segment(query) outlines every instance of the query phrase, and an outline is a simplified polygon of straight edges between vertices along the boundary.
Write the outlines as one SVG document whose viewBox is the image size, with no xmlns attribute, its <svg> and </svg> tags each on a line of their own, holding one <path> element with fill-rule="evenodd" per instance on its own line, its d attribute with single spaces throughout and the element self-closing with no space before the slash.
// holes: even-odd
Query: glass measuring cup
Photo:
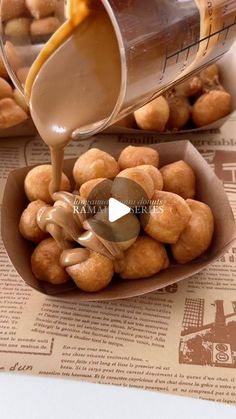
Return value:
<svg viewBox="0 0 236 419">
<path fill-rule="evenodd" d="M 121 77 L 119 82 L 117 99 L 112 110 L 99 120 L 83 126 L 75 127 L 73 138 L 85 138 L 98 132 L 155 98 L 164 90 L 193 72 L 221 57 L 230 47 L 236 37 L 236 2 L 232 0 L 175 0 L 150 0 L 146 2 L 142 0 L 88 0 L 92 7 L 96 7 L 96 3 L 102 3 L 113 26 L 120 54 L 121 72 Z M 4 58 L 11 77 L 18 88 L 23 92 L 24 79 L 27 71 L 52 33 L 32 33 L 32 14 L 30 18 L 30 31 L 18 31 L 11 34 L 6 30 L 10 20 L 4 11 L 4 3 L 10 5 L 11 0 L 1 0 L 1 18 L 2 22 L 1 41 Z M 42 19 L 54 19 L 55 29 L 67 19 L 64 0 L 59 0 L 53 14 Z M 27 20 L 28 11 L 23 11 L 23 18 Z M 19 4 L 23 1 L 18 0 Z"/>
</svg>

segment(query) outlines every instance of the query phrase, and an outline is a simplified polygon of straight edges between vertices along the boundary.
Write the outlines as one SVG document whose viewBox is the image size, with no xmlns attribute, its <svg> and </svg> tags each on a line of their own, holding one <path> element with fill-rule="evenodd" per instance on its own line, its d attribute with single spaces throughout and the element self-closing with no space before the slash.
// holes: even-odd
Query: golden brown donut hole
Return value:
<svg viewBox="0 0 236 419">
<path fill-rule="evenodd" d="M 14 99 L 10 98 L 4 98 L 0 100 L 0 129 L 6 129 L 19 124 L 27 120 L 28 116 L 26 112 L 16 103 Z"/>
<path fill-rule="evenodd" d="M 150 200 L 154 192 L 154 183 L 151 176 L 146 172 L 136 167 L 132 167 L 134 168 L 129 168 L 122 171 L 118 174 L 117 178 L 120 178 L 127 179 L 139 185 L 145 193 Z M 126 195 L 127 201 L 131 195 L 132 197 L 132 183 L 128 184 L 128 181 L 126 186 L 126 184 L 125 183 L 123 188 L 124 190 L 124 194 L 126 193 L 125 189 L 127 185 L 127 197 Z M 116 181 L 115 180 L 112 190 L 113 197 L 115 194 L 114 190 L 116 185 Z"/>
<path fill-rule="evenodd" d="M 194 76 L 181 83 L 177 85 L 176 85 L 174 89 L 177 95 L 180 96 L 191 97 L 196 95 L 200 93 L 202 89 L 202 83 L 201 79 L 197 76 Z"/>
<path fill-rule="evenodd" d="M 135 124 L 135 121 L 134 114 L 130 114 L 126 116 L 117 121 L 113 126 L 128 128 L 133 128 Z"/>
<path fill-rule="evenodd" d="M 169 266 L 169 262 L 167 254 L 165 248 L 162 244 L 157 242 L 151 238 L 146 236 L 140 236 L 136 241 L 125 253 L 124 259 L 121 263 L 117 262 L 117 269 L 120 276 L 124 279 L 133 279 L 146 278 L 154 275 L 161 271 Z"/>
<path fill-rule="evenodd" d="M 88 259 L 87 259 L 81 263 L 66 268 L 66 270 L 77 286 L 79 288 L 84 291 L 89 292 L 97 292 L 108 286 L 112 279 L 114 272 L 114 268 L 112 260 L 96 252 L 90 251 Z"/>
<path fill-rule="evenodd" d="M 119 165 L 121 170 L 142 165 L 151 165 L 155 167 L 159 167 L 159 155 L 158 151 L 150 147 L 143 147 L 127 146 L 121 153 L 119 157 L 118 162 Z"/>
<path fill-rule="evenodd" d="M 176 243 L 180 235 L 186 227 L 191 217 L 191 211 L 185 200 L 178 195 L 169 192 L 159 191 L 156 190 L 152 198 L 153 205 L 150 206 L 150 214 L 141 214 L 141 223 L 143 226 L 146 233 L 157 241 L 164 243 Z"/>
<path fill-rule="evenodd" d="M 197 127 L 201 127 L 212 123 L 224 117 L 230 113 L 232 100 L 230 94 L 222 90 L 212 90 L 199 97 L 192 107 L 192 119 L 194 123 Z"/>
<path fill-rule="evenodd" d="M 104 178 L 111 179 L 115 177 L 119 172 L 119 166 L 116 160 L 109 154 L 99 149 L 93 148 L 88 151 L 79 157 L 74 165 L 73 174 L 76 184 L 79 186 L 92 179 Z"/>
<path fill-rule="evenodd" d="M 142 173 L 147 173 L 152 179 L 154 185 L 154 189 L 157 190 L 162 190 L 163 188 L 163 178 L 161 172 L 155 167 L 151 165 L 147 165 L 147 164 L 145 165 L 138 166 L 136 167 L 144 172 Z"/>
<path fill-rule="evenodd" d="M 141 129 L 146 130 L 163 132 L 164 131 L 169 118 L 169 106 L 167 100 L 163 96 L 159 96 L 159 97 L 137 110 L 134 114 L 137 124 Z"/>
<path fill-rule="evenodd" d="M 213 237 L 214 229 L 214 218 L 211 210 L 209 206 L 204 203 L 197 201 L 188 199 L 187 202 L 192 212 L 192 215 L 187 226 L 180 236 L 177 242 L 171 246 L 173 256 L 175 260 L 179 263 L 185 263 L 189 262 L 198 257 L 206 251 L 209 247 L 211 243 Z"/>
<path fill-rule="evenodd" d="M 178 130 L 182 128 L 186 125 L 189 120 L 191 112 L 191 107 L 189 102 L 187 98 L 183 96 L 179 96 L 171 94 L 167 98 L 170 110 L 170 114 L 169 119 L 167 125 L 170 130 Z"/>
<path fill-rule="evenodd" d="M 174 193 L 181 196 L 185 199 L 192 198 L 195 196 L 196 190 L 196 178 L 193 170 L 187 163 L 182 160 L 169 164 L 165 166 L 160 169 L 163 179 L 163 190 Z"/>
<path fill-rule="evenodd" d="M 37 19 L 43 18 L 48 16 L 52 14 L 56 10 L 57 0 L 25 0 L 26 5 L 29 11 L 34 18 Z"/>
<path fill-rule="evenodd" d="M 26 194 L 29 200 L 32 201 L 39 199 L 47 203 L 47 204 L 51 204 L 54 202 L 50 194 L 49 190 L 50 184 L 52 180 L 52 165 L 42 165 L 34 168 L 30 170 L 25 179 L 24 185 Z M 62 177 L 61 186 L 61 191 L 71 192 L 71 187 L 70 182 L 67 176 L 63 173 Z"/>
<path fill-rule="evenodd" d="M 42 241 L 35 249 L 32 255 L 31 259 L 31 263 L 32 271 L 35 276 L 38 280 L 48 282 L 55 285 L 59 285 L 64 283 L 68 281 L 69 277 L 65 270 L 61 267 L 60 262 L 60 258 L 62 251 L 58 246 L 55 240 L 51 238 Z"/>
<path fill-rule="evenodd" d="M 219 68 L 217 64 L 212 64 L 200 72 L 199 77 L 203 84 L 205 85 L 209 85 L 218 84 L 219 82 Z"/>
<path fill-rule="evenodd" d="M 19 228 L 20 232 L 24 238 L 35 243 L 38 243 L 47 237 L 47 234 L 42 231 L 39 227 L 37 221 L 37 215 L 39 210 L 47 205 L 46 203 L 41 200 L 38 200 L 31 202 L 27 207 L 22 214 L 19 225 Z"/>
</svg>

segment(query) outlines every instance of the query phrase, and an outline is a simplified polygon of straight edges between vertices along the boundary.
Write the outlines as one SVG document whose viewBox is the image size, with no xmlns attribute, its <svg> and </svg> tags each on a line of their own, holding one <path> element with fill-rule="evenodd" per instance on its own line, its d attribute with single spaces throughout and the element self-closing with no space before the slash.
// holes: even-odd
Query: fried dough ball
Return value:
<svg viewBox="0 0 236 419">
<path fill-rule="evenodd" d="M 16 72 L 23 66 L 23 61 L 21 56 L 20 56 L 18 48 L 11 42 L 9 41 L 7 41 L 4 46 L 4 50 L 8 61 L 12 69 Z"/>
<path fill-rule="evenodd" d="M 0 77 L 5 78 L 3 79 L 8 80 L 9 78 L 9 76 L 4 64 L 3 59 L 0 55 Z"/>
<path fill-rule="evenodd" d="M 114 186 L 112 189 L 112 194 L 116 199 L 124 201 L 126 200 L 125 198 L 129 199 L 129 196 L 132 196 L 132 186 L 134 186 L 133 182 L 135 183 L 139 185 L 145 193 L 149 200 L 153 196 L 154 190 L 154 183 L 150 174 L 137 167 L 131 167 L 133 168 L 129 168 L 122 171 L 117 175 L 116 179 L 119 178 L 128 179 L 132 182 L 125 184 L 124 182 L 123 186 L 123 190 L 124 198 L 122 199 L 116 195 L 114 191 L 116 185 L 116 181 L 114 181 Z M 127 187 L 127 191 L 125 190 Z"/>
<path fill-rule="evenodd" d="M 49 16 L 50 15 L 55 12 L 57 0 L 25 0 L 26 4 L 27 7 L 32 16 L 36 19 L 38 19 Z"/>
<path fill-rule="evenodd" d="M 203 84 L 209 86 L 214 85 L 219 83 L 219 68 L 217 64 L 212 64 L 200 72 L 199 77 Z"/>
<path fill-rule="evenodd" d="M 37 246 L 32 255 L 31 259 L 31 263 L 32 271 L 36 278 L 42 281 L 48 282 L 52 284 L 59 285 L 65 283 L 69 280 L 69 276 L 66 272 L 60 265 L 60 259 L 62 251 L 58 246 L 55 240 L 51 238 L 47 238 L 49 239 L 44 240 Z"/>
<path fill-rule="evenodd" d="M 146 278 L 152 276 L 156 274 L 160 271 L 167 268 L 169 266 L 169 262 L 167 254 L 165 248 L 162 244 L 157 242 L 149 237 L 143 236 L 138 238 L 134 244 L 125 252 L 124 259 L 121 263 L 117 262 L 116 264 L 116 268 L 121 278 L 126 279 L 135 279 Z"/>
<path fill-rule="evenodd" d="M 155 167 L 159 167 L 159 155 L 158 151 L 150 147 L 143 147 L 127 146 L 121 153 L 118 160 L 118 163 L 121 170 L 142 165 L 151 165 Z"/>
<path fill-rule="evenodd" d="M 48 17 L 38 20 L 33 20 L 33 21 L 30 26 L 30 33 L 32 37 L 42 36 L 46 36 L 50 35 L 56 31 L 60 26 L 60 21 L 56 17 L 50 16 L 52 17 Z"/>
<path fill-rule="evenodd" d="M 30 201 L 34 201 L 40 199 L 48 204 L 53 204 L 54 202 L 50 194 L 49 189 L 52 178 L 52 165 L 42 165 L 34 168 L 30 170 L 25 179 L 24 186 L 26 195 Z M 67 176 L 63 173 L 62 177 L 61 186 L 60 190 L 62 191 L 71 192 L 71 187 L 70 182 Z"/>
<path fill-rule="evenodd" d="M 160 96 L 144 106 L 136 111 L 135 111 L 134 115 L 136 120 L 137 125 L 144 130 L 153 130 L 157 131 L 162 132 L 164 131 L 169 118 L 169 106 L 167 100 L 162 96 Z"/>
<path fill-rule="evenodd" d="M 98 253 L 86 249 L 87 253 L 87 258 L 80 263 L 67 267 L 66 270 L 77 286 L 82 290 L 88 292 L 97 292 L 103 289 L 108 286 L 111 281 L 113 277 L 114 271 L 113 261 Z M 78 253 L 83 252 L 84 257 L 84 249 L 78 249 Z"/>
<path fill-rule="evenodd" d="M 177 85 L 176 85 L 174 89 L 177 95 L 180 96 L 191 97 L 196 95 L 200 93 L 202 89 L 202 82 L 200 78 L 196 76 L 195 76 L 191 78 Z"/>
<path fill-rule="evenodd" d="M 161 172 L 155 167 L 151 165 L 141 165 L 136 167 L 136 168 L 141 170 L 144 172 L 142 173 L 146 173 L 152 178 L 154 185 L 154 189 L 157 190 L 162 190 L 163 188 L 163 178 Z"/>
<path fill-rule="evenodd" d="M 41 200 L 37 200 L 32 202 L 27 206 L 27 207 L 22 214 L 19 225 L 19 229 L 22 236 L 26 239 L 35 243 L 38 243 L 46 238 L 47 236 L 39 227 L 37 221 L 37 215 L 39 210 L 47 205 L 46 203 Z"/>
<path fill-rule="evenodd" d="M 74 166 L 73 173 L 74 178 L 77 185 L 81 185 L 89 180 L 93 179 L 102 178 L 114 178 L 119 172 L 119 166 L 116 160 L 109 154 L 101 150 L 94 148 L 88 151 L 79 157 Z"/>
<path fill-rule="evenodd" d="M 133 128 L 135 124 L 135 121 L 134 114 L 130 114 L 116 122 L 113 126 L 128 128 Z"/>
<path fill-rule="evenodd" d="M 192 215 L 188 224 L 176 243 L 171 246 L 173 256 L 175 260 L 179 263 L 186 263 L 191 261 L 198 257 L 206 251 L 209 247 L 211 243 L 213 237 L 214 229 L 214 218 L 211 210 L 209 206 L 201 202 L 189 199 L 187 202 L 192 212 Z"/>
<path fill-rule="evenodd" d="M 165 96 L 160 96 L 151 102 L 134 112 L 135 119 L 139 128 L 149 131 L 157 131 L 161 132 L 165 131 L 165 128 L 170 115 L 170 111 L 168 103 L 164 97 Z"/>
<path fill-rule="evenodd" d="M 20 68 L 19 68 L 17 72 L 17 77 L 21 84 L 24 85 L 26 81 L 30 68 L 31 67 L 25 66 Z"/>
<path fill-rule="evenodd" d="M 200 96 L 194 104 L 192 108 L 192 117 L 194 124 L 198 127 L 204 126 L 212 123 L 225 116 L 230 113 L 231 109 L 231 104 L 232 102 L 230 94 L 224 91 L 220 90 L 211 90 L 201 96 Z"/>
<path fill-rule="evenodd" d="M 31 19 L 30 19 L 26 17 L 18 17 L 7 22 L 5 26 L 5 35 L 9 37 L 17 38 L 19 39 L 20 38 L 29 36 L 30 29 Z"/>
<path fill-rule="evenodd" d="M 23 122 L 28 119 L 28 116 L 24 110 L 19 106 L 17 104 L 12 98 L 5 98 L 0 100 L 0 129 L 6 129 L 19 124 Z"/>
<path fill-rule="evenodd" d="M 0 8 L 1 16 L 3 21 L 7 21 L 18 17 L 24 15 L 25 11 L 25 0 L 1 0 Z"/>
<path fill-rule="evenodd" d="M 11 98 L 13 95 L 13 90 L 11 86 L 5 79 L 0 77 L 0 100 L 4 98 Z"/>
<path fill-rule="evenodd" d="M 179 195 L 185 199 L 192 198 L 195 196 L 196 190 L 196 178 L 193 170 L 187 163 L 182 160 L 169 164 L 161 168 L 160 171 L 163 177 L 163 184 L 164 184 L 163 188 L 165 191 L 172 192 Z"/>
<path fill-rule="evenodd" d="M 79 192 L 80 196 L 85 199 L 94 199 L 105 200 L 103 201 L 109 200 L 109 199 L 111 195 L 111 190 L 113 182 L 109 179 L 103 178 L 100 178 L 96 179 L 92 179 L 86 182 L 82 185 L 81 186 Z"/>
<path fill-rule="evenodd" d="M 146 233 L 157 241 L 165 243 L 176 243 L 180 235 L 187 226 L 191 216 L 191 211 L 185 200 L 178 195 L 169 192 L 159 191 L 155 191 L 152 199 L 153 205 L 150 206 L 150 214 L 141 214 L 141 223 Z"/>
<path fill-rule="evenodd" d="M 191 111 L 191 107 L 189 102 L 187 98 L 183 96 L 179 96 L 172 94 L 171 94 L 167 96 L 167 100 L 169 105 L 170 113 L 167 125 L 169 129 L 174 130 L 178 130 L 182 128 L 186 125 L 190 118 Z"/>
</svg>

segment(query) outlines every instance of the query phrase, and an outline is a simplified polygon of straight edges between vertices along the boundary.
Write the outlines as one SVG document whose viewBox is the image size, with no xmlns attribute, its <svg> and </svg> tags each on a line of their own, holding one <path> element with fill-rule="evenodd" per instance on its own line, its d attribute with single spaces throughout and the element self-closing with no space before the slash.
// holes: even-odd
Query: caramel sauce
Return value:
<svg viewBox="0 0 236 419">
<path fill-rule="evenodd" d="M 90 253 L 88 249 L 76 248 L 74 249 L 72 249 L 63 251 L 61 256 L 60 261 L 61 266 L 65 268 L 68 267 L 79 264 L 85 261 L 89 258 L 90 254 Z"/>
<path fill-rule="evenodd" d="M 87 203 L 79 197 L 67 192 L 59 192 L 52 195 L 55 202 L 54 206 L 45 206 L 38 211 L 37 222 L 41 230 L 51 235 L 56 241 L 61 249 L 65 250 L 68 249 L 66 254 L 70 261 L 70 249 L 72 253 L 72 259 L 74 262 L 75 249 L 71 249 L 75 243 L 76 243 L 86 248 L 104 255 L 110 259 L 120 259 L 123 255 L 119 247 L 119 245 L 111 241 L 108 241 L 97 235 L 91 226 L 90 222 L 86 218 L 83 212 L 79 213 L 73 209 L 77 206 L 79 200 L 81 203 L 81 207 Z M 95 221 L 100 224 L 100 228 L 108 228 L 104 222 L 100 221 Z"/>
</svg>

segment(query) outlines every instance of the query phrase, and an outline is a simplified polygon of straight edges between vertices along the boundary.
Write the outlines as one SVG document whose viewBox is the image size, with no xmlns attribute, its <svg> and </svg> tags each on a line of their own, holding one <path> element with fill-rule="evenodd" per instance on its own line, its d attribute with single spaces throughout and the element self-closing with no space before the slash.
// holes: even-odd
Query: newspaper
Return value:
<svg viewBox="0 0 236 419">
<path fill-rule="evenodd" d="M 148 295 L 127 300 L 90 303 L 69 301 L 64 298 L 52 297 L 41 294 L 28 287 L 15 271 L 10 262 L 1 242 L 0 245 L 0 371 L 14 372 L 83 380 L 92 382 L 142 388 L 147 390 L 158 391 L 227 403 L 236 403 L 236 245 L 226 254 L 202 272 L 184 281 Z M 206 133 L 188 134 L 188 136 L 222 180 L 234 211 L 236 212 L 236 146 L 235 121 L 233 116 L 221 132 L 215 131 Z M 49 161 L 49 152 L 41 140 L 36 138 L 0 139 L 0 202 L 2 197 L 7 175 L 14 168 Z M 87 151 L 92 141 L 100 142 L 98 137 L 82 143 L 72 143 L 67 150 L 67 157 L 76 156 L 79 150 Z M 150 143 L 159 141 L 157 136 L 145 136 L 141 134 L 132 137 L 132 143 Z M 130 143 L 131 137 L 119 135 L 116 140 L 123 143 Z"/>
</svg>

